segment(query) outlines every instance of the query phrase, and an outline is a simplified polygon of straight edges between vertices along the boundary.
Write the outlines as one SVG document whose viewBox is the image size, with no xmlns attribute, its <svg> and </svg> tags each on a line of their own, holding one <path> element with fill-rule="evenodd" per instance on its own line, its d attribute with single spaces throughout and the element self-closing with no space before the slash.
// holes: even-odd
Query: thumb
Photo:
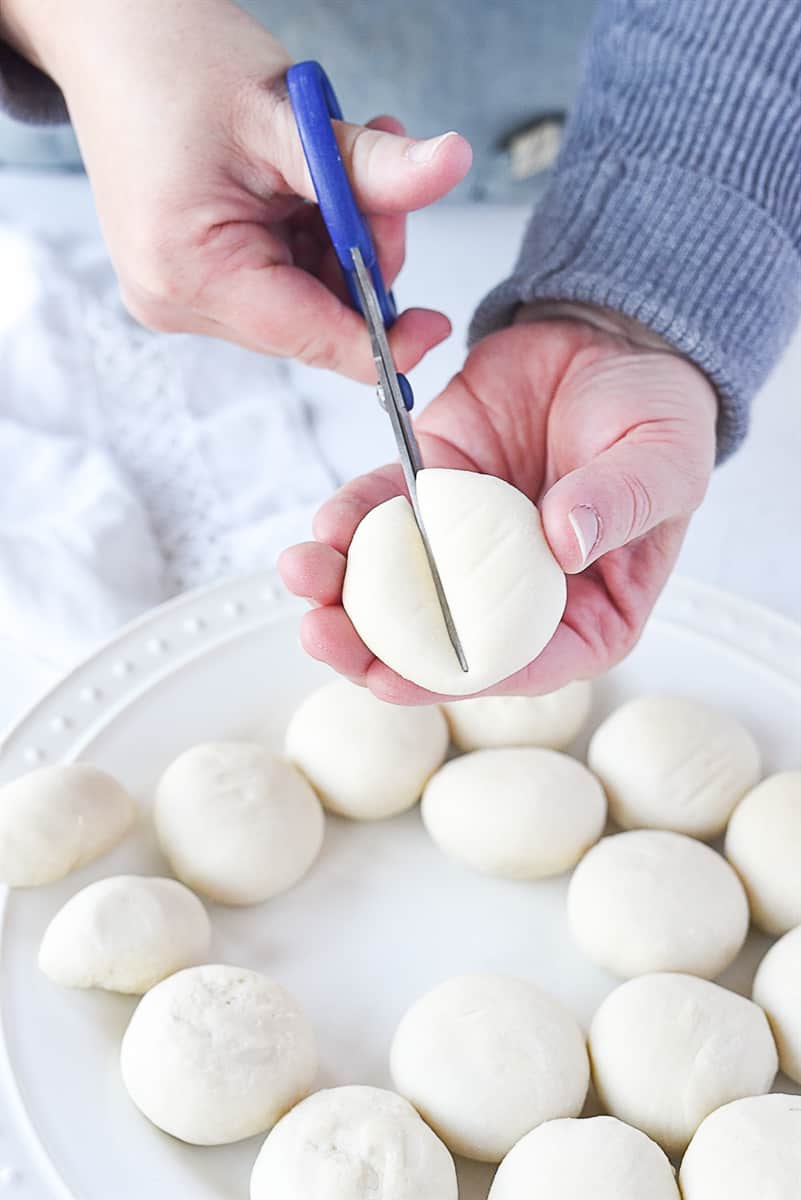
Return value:
<svg viewBox="0 0 801 1200">
<path fill-rule="evenodd" d="M 693 444 L 689 440 L 659 439 L 641 429 L 631 433 L 585 465 L 567 474 L 548 491 L 541 504 L 541 514 L 547 538 L 560 564 L 567 573 L 577 573 L 606 553 L 625 545 L 669 519 L 689 516 L 703 499 L 712 468 L 714 451 L 700 439 Z"/>
<path fill-rule="evenodd" d="M 472 160 L 472 150 L 468 142 L 456 132 L 449 132 L 433 138 L 418 140 L 390 131 L 336 121 L 332 124 L 358 207 L 365 213 L 405 213 L 428 205 L 445 195 L 468 173 Z M 291 106 L 288 100 L 277 105 L 270 125 L 271 159 L 291 190 L 312 202 L 316 198 Z"/>
</svg>

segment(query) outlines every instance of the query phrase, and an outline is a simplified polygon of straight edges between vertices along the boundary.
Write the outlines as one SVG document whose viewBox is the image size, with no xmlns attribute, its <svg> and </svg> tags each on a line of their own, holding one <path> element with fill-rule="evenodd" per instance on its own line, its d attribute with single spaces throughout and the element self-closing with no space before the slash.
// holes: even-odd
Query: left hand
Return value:
<svg viewBox="0 0 801 1200">
<path fill-rule="evenodd" d="M 55 79 L 63 91 L 91 183 L 98 214 L 127 309 L 146 326 L 160 331 L 202 334 L 231 341 L 262 353 L 292 358 L 362 379 L 375 378 L 365 321 L 352 308 L 330 240 L 321 219 L 286 86 L 289 54 L 258 22 L 229 0 L 5 0 L 0 5 L 0 32 Z M 336 121 L 333 128 L 357 201 L 370 224 L 383 276 L 391 284 L 404 259 L 406 214 L 441 198 L 466 174 L 471 162 L 471 147 L 456 133 L 421 141 L 406 137 L 398 121 L 383 115 L 365 127 Z M 388 337 L 400 370 L 408 370 L 451 332 L 447 317 L 435 311 L 414 308 L 400 314 Z"/>
<path fill-rule="evenodd" d="M 702 371 L 666 346 L 636 343 L 626 333 L 600 329 L 579 319 L 534 320 L 490 335 L 473 349 L 460 372 L 415 424 L 425 465 L 477 471 L 505 478 L 539 505 L 549 545 L 568 577 L 568 605 L 555 635 L 536 660 L 485 693 L 534 695 L 550 692 L 577 678 L 591 678 L 608 670 L 633 648 L 675 562 L 691 516 L 705 494 L 715 459 L 716 394 Z M 370 509 L 404 490 L 399 466 L 390 465 L 357 479 L 340 490 L 316 515 L 315 541 L 286 550 L 279 565 L 287 588 L 317 605 L 304 616 L 300 637 L 307 652 L 386 700 L 402 704 L 428 704 L 443 699 L 406 680 L 375 658 L 356 633 L 340 602 L 348 547 L 359 522 Z"/>
</svg>

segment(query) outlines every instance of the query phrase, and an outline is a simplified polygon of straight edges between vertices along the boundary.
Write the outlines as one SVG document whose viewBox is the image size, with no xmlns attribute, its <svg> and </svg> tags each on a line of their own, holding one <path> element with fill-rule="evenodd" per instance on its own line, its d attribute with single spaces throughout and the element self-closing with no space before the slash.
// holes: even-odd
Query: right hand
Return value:
<svg viewBox="0 0 801 1200">
<path fill-rule="evenodd" d="M 71 0 L 8 0 L 4 28 L 21 50 L 54 77 L 64 92 L 94 192 L 97 208 L 127 308 L 142 323 L 154 329 L 206 334 L 369 381 L 375 376 L 364 321 L 350 308 L 339 268 L 320 217 L 285 86 L 287 52 L 256 22 L 229 0 Z M 405 137 L 398 121 L 382 116 L 365 127 L 336 122 L 336 134 L 360 207 L 369 219 L 387 284 L 396 277 L 404 258 L 406 213 L 438 200 L 465 176 L 471 161 L 470 146 L 456 133 L 421 143 Z M 451 331 L 445 315 L 415 308 L 401 314 L 389 337 L 399 370 L 408 370 Z"/>
</svg>

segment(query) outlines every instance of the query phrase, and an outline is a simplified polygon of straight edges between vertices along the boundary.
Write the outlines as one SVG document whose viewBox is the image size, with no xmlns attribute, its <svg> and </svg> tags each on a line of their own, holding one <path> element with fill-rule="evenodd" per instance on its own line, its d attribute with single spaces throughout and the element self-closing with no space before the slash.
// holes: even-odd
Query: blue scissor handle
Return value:
<svg viewBox="0 0 801 1200">
<path fill-rule="evenodd" d="M 354 306 L 360 312 L 361 308 L 353 280 L 354 272 L 352 249 L 358 248 L 371 275 L 385 324 L 388 329 L 398 316 L 392 293 L 387 290 L 379 268 L 375 248 L 369 228 L 357 206 L 331 123 L 332 119 L 343 120 L 342 111 L 330 81 L 319 62 L 304 61 L 289 68 L 286 76 L 289 94 L 302 144 L 322 216 L 347 282 Z"/>
</svg>

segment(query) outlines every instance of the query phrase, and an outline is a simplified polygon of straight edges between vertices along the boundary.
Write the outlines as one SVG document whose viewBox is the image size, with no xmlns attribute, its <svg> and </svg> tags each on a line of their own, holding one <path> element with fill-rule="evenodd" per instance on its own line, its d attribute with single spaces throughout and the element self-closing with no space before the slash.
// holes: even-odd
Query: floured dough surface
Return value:
<svg viewBox="0 0 801 1200">
<path fill-rule="evenodd" d="M 371 1087 L 349 1086 L 318 1092 L 294 1108 L 270 1133 L 255 1164 L 251 1180 L 251 1200 L 401 1200 L 458 1200 L 455 1166 L 449 1151 L 408 1103 L 395 1093 Z"/>
<path fill-rule="evenodd" d="M 753 988 L 753 1000 L 765 1010 L 771 1025 L 778 1049 L 781 1070 L 797 1083 L 801 1084 L 801 924 L 774 944 L 763 959 L 756 973 Z"/>
<path fill-rule="evenodd" d="M 396 1032 L 391 1051 L 391 1071 L 396 1089 L 408 1099 L 453 1153 L 486 1162 L 499 1162 L 523 1135 L 543 1122 L 560 1116 L 577 1116 L 585 1101 L 589 1080 L 589 1067 L 583 1034 L 574 1018 L 557 1000 L 528 981 L 503 976 L 475 975 L 453 978 L 428 993 L 408 1010 Z"/>
<path fill-rule="evenodd" d="M 295 767 L 254 742 L 221 741 L 201 744 L 183 753 L 168 767 L 158 783 L 153 814 L 160 846 L 178 877 L 191 888 L 230 906 L 259 903 L 291 887 L 307 872 L 320 852 L 324 833 L 324 816 L 317 795 Z"/>
<path fill-rule="evenodd" d="M 780 935 L 801 923 L 801 770 L 790 770 L 770 776 L 746 795 L 733 814 L 726 834 L 725 853 L 743 881 L 748 894 L 754 922 L 769 934 Z"/>
<path fill-rule="evenodd" d="M 643 1133 L 611 1117 L 600 1116 L 588 1119 L 564 1119 L 547 1122 L 524 1137 L 503 1161 L 494 1180 L 488 1200 L 528 1200 L 538 1196 L 545 1200 L 681 1200 L 671 1165 L 661 1148 Z"/>
<path fill-rule="evenodd" d="M 423 545 L 408 500 L 398 496 L 371 510 L 358 526 L 350 547 L 343 590 L 343 604 L 359 635 L 376 656 L 403 677 L 442 695 L 467 695 L 485 689 L 517 671 L 537 657 L 554 634 L 567 602 L 565 577 L 547 544 L 537 509 L 521 492 L 498 478 L 465 471 L 426 468 L 417 476 L 418 496 L 425 526 L 470 670 L 462 672 L 447 634 Z"/>
<path fill-rule="evenodd" d="M 44 934 L 39 953 L 39 966 L 50 979 L 64 987 L 97 988 L 131 994 L 141 994 L 176 971 L 200 963 L 208 953 L 211 936 L 210 922 L 204 906 L 190 890 L 172 879 L 128 875 L 109 878 L 93 883 L 73 896 L 57 913 Z"/>
<path fill-rule="evenodd" d="M 639 829 L 605 838 L 580 861 L 571 879 L 568 894 L 568 918 L 574 938 L 587 958 L 619 977 L 629 978 L 655 971 L 683 972 L 710 979 L 719 976 L 740 952 L 748 933 L 749 911 L 745 892 L 736 874 L 723 857 L 699 840 L 667 831 Z"/>
<path fill-rule="evenodd" d="M 532 746 L 563 750 L 572 742 L 586 722 L 590 709 L 592 690 L 590 682 L 578 680 L 552 693 L 534 697 L 503 696 L 481 697 L 445 703 L 444 708 L 454 744 L 463 751 L 497 747 Z"/>
<path fill-rule="evenodd" d="M 311 1090 L 317 1068 L 316 1043 L 311 1023 L 295 999 L 276 983 L 255 971 L 213 964 L 184 970 L 159 983 L 140 1000 L 121 1043 L 122 1078 L 133 1102 L 152 1123 L 173 1136 L 191 1144 L 212 1145 L 231 1143 L 266 1131 Z"/>
<path fill-rule="evenodd" d="M 577 760 L 556 751 L 530 747 L 477 750 L 448 762 L 430 781 L 423 796 L 422 817 L 430 836 L 446 854 L 483 873 L 518 879 L 537 879 L 562 873 L 574 866 L 603 833 L 607 807 L 604 792 L 596 778 Z"/>
<path fill-rule="evenodd" d="M 737 1098 L 769 1092 L 778 1068 L 776 1048 L 765 1014 L 752 1002 L 713 983 L 689 975 L 666 973 L 643 976 L 622 984 L 603 1001 L 592 1021 L 589 1042 L 595 1088 L 606 1112 L 644 1131 L 670 1155 L 680 1155 L 705 1117 L 715 1109 Z"/>
<path fill-rule="evenodd" d="M 290 721 L 285 742 L 285 754 L 305 775 L 329 811 L 356 819 L 380 819 L 403 811 L 416 804 L 429 777 L 442 764 L 448 749 L 448 726 L 439 707 L 400 707 L 380 701 L 367 690 L 342 679 L 314 691 L 301 704 Z"/>
<path fill-rule="evenodd" d="M 607 789 L 611 816 L 623 828 L 662 828 L 709 840 L 722 832 L 739 800 L 757 782 L 760 772 L 760 753 L 752 736 L 735 718 L 717 708 L 692 699 L 671 696 L 651 695 L 632 699 L 610 715 L 600 726 L 590 742 L 588 763 Z"/>
<path fill-rule="evenodd" d="M 798 1200 L 801 1177 L 801 1104 L 798 1096 L 774 1094 L 741 1099 L 718 1109 L 705 1120 L 696 1134 L 682 1162 L 679 1179 L 684 1200 Z"/>
<path fill-rule="evenodd" d="M 116 779 L 88 763 L 78 763 L 40 768 L 0 787 L 0 881 L 12 887 L 35 886 L 53 882 L 106 853 L 120 841 L 134 823 L 136 812 L 134 801 Z"/>
</svg>

